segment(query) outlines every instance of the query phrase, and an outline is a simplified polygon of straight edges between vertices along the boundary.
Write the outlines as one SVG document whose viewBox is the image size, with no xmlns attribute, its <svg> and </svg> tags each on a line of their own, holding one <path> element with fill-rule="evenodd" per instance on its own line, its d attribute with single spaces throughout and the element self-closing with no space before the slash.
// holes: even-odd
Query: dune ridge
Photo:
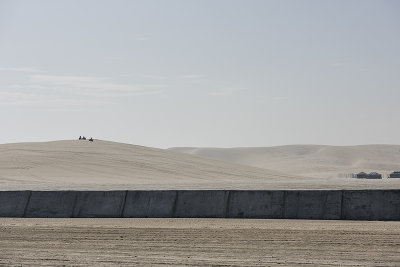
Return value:
<svg viewBox="0 0 400 267">
<path fill-rule="evenodd" d="M 331 179 L 321 176 L 317 177 L 288 174 L 284 171 L 279 171 L 249 166 L 228 162 L 181 153 L 177 151 L 97 140 L 93 142 L 72 140 L 50 142 L 5 144 L 0 145 L 0 190 L 144 190 L 189 189 L 283 189 L 341 189 L 352 188 L 357 189 L 380 188 L 384 189 L 393 188 L 400 188 L 400 179 L 396 181 L 357 181 L 343 178 Z"/>
<path fill-rule="evenodd" d="M 226 161 L 229 162 L 278 171 L 284 171 L 290 174 L 295 175 L 315 177 L 337 178 L 348 174 L 363 171 L 370 172 L 375 171 L 386 174 L 396 170 L 400 170 L 400 145 L 370 145 L 348 146 L 308 145 L 286 145 L 288 146 L 264 147 L 219 148 L 203 148 L 185 147 L 171 148 L 171 150 L 198 156 Z"/>
</svg>

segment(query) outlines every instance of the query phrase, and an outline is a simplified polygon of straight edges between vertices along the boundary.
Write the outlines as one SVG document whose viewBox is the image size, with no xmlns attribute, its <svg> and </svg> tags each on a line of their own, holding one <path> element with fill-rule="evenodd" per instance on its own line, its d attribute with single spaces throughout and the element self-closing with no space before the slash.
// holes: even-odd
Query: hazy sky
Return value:
<svg viewBox="0 0 400 267">
<path fill-rule="evenodd" d="M 321 144 L 344 145 L 378 143 L 400 144 L 400 1 L 189 1 L 8 1 L 0 0 L 0 143 L 70 139 L 82 136 L 163 148 L 175 146 L 267 146 L 289 144 Z"/>
</svg>

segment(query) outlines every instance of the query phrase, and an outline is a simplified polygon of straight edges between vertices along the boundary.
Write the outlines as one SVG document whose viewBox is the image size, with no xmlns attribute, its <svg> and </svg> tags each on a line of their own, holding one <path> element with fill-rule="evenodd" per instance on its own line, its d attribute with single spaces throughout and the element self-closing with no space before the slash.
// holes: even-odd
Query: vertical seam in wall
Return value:
<svg viewBox="0 0 400 267">
<path fill-rule="evenodd" d="M 26 217 L 27 210 L 29 205 L 32 193 L 32 191 L 29 191 L 29 193 L 26 205 L 24 210 L 23 217 Z"/>
<path fill-rule="evenodd" d="M 178 201 L 179 190 L 176 190 L 176 195 L 174 201 L 172 212 L 172 217 L 175 218 L 176 216 L 177 203 Z"/>
<path fill-rule="evenodd" d="M 78 200 L 78 192 L 74 191 L 71 191 L 75 193 L 74 204 L 72 204 L 72 208 L 71 217 L 69 218 L 74 218 L 75 209 L 76 203 Z"/>
<path fill-rule="evenodd" d="M 125 209 L 126 202 L 128 191 L 129 190 L 125 190 L 125 194 L 123 200 L 122 199 L 121 209 L 120 218 L 123 218 Z"/>
<path fill-rule="evenodd" d="M 77 205 L 76 205 L 78 202 L 79 194 L 83 194 L 81 193 L 85 191 L 75 191 L 76 195 L 75 196 L 75 200 L 74 211 L 72 215 L 73 218 L 79 218 L 79 217 L 81 213 L 81 209 L 80 211 L 79 207 L 78 205 L 78 210 L 75 209 L 77 209 Z"/>
<path fill-rule="evenodd" d="M 225 211 L 225 216 L 223 217 L 228 218 L 229 214 L 230 204 L 231 195 L 231 191 L 229 189 L 227 192 L 228 194 L 226 202 Z"/>
<path fill-rule="evenodd" d="M 325 193 L 324 201 L 322 207 L 321 219 L 325 219 L 326 212 L 327 208 L 328 194 L 329 196 L 330 191 L 325 191 L 327 192 L 321 191 L 320 190 L 321 194 Z"/>
<path fill-rule="evenodd" d="M 343 208 L 344 204 L 343 206 L 344 194 L 344 190 L 341 190 L 341 195 L 340 210 L 340 219 L 343 220 Z"/>
<path fill-rule="evenodd" d="M 285 191 L 287 190 L 283 191 L 283 196 L 282 211 L 282 219 L 285 219 L 286 217 L 286 203 L 287 191 Z"/>
<path fill-rule="evenodd" d="M 304 196 L 301 195 L 301 191 L 296 191 L 296 200 L 297 198 L 296 205 L 296 213 L 295 218 L 291 218 L 294 219 L 299 219 L 299 213 L 302 206 L 302 200 L 301 202 L 302 196 L 304 199 Z M 308 192 L 306 191 L 305 191 L 303 192 Z"/>
</svg>

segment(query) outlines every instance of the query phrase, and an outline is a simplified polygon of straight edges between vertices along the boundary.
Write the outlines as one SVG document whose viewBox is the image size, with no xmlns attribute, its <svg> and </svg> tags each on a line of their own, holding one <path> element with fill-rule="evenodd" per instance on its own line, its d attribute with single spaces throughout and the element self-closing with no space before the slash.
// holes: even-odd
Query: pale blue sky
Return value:
<svg viewBox="0 0 400 267">
<path fill-rule="evenodd" d="M 400 1 L 128 1 L 0 1 L 0 143 L 69 139 L 84 135 L 96 138 L 163 148 L 175 146 L 266 146 L 290 144 L 319 144 L 346 145 L 380 143 L 400 144 Z"/>
</svg>

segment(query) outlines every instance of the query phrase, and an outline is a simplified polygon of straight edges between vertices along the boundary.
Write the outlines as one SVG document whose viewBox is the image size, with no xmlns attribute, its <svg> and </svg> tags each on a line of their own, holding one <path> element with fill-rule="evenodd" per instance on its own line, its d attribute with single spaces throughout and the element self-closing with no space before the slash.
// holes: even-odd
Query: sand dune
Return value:
<svg viewBox="0 0 400 267">
<path fill-rule="evenodd" d="M 293 175 L 301 175 L 305 176 L 335 178 L 344 176 L 344 174 L 355 173 L 362 171 L 369 172 L 376 171 L 382 173 L 387 174 L 395 170 L 400 170 L 400 145 L 372 145 L 350 146 L 297 145 L 289 145 L 287 146 L 248 148 L 170 148 L 172 150 L 203 157 L 221 160 L 234 163 L 246 165 L 289 173 Z"/>
<path fill-rule="evenodd" d="M 277 172 L 197 157 L 171 151 L 146 147 L 97 140 L 93 143 L 86 141 L 61 141 L 38 143 L 24 143 L 0 145 L 0 183 L 1 189 L 10 188 L 42 188 L 46 189 L 59 188 L 78 188 L 119 189 L 152 188 L 156 189 L 193 187 L 197 188 L 220 187 L 227 184 L 254 183 L 262 183 L 267 180 L 271 181 L 284 179 L 295 180 L 299 177 L 282 174 Z"/>
<path fill-rule="evenodd" d="M 81 141 L 61 141 L 38 143 L 21 143 L 0 145 L 0 190 L 36 189 L 49 190 L 55 189 L 104 190 L 118 189 L 122 190 L 131 189 L 321 189 L 344 188 L 400 188 L 400 178 L 396 181 L 353 181 L 356 179 L 327 179 L 323 177 L 311 177 L 288 174 L 281 172 L 189 155 L 173 151 L 126 144 L 95 140 L 95 142 Z"/>
</svg>

